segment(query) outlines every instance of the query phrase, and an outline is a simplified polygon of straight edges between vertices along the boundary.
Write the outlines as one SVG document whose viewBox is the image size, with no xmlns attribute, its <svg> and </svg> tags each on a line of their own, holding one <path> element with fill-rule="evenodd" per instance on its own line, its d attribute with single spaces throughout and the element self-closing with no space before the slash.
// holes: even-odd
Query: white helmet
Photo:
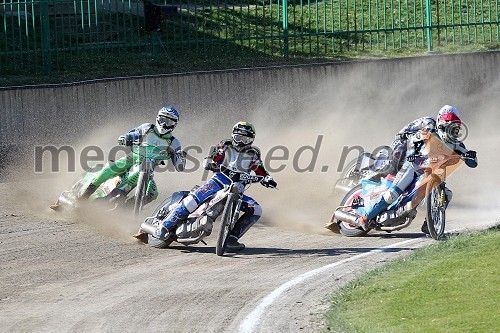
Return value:
<svg viewBox="0 0 500 333">
<path fill-rule="evenodd" d="M 156 129 L 160 135 L 172 132 L 178 122 L 179 118 L 179 114 L 177 110 L 171 106 L 163 106 L 159 111 L 156 120 Z"/>
</svg>

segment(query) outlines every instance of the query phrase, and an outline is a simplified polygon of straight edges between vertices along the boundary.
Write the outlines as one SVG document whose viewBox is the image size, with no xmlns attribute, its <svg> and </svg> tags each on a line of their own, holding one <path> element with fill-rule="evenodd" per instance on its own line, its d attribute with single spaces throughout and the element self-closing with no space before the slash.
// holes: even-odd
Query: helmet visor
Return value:
<svg viewBox="0 0 500 333">
<path fill-rule="evenodd" d="M 247 145 L 252 143 L 253 142 L 253 138 L 242 134 L 233 134 L 232 137 L 235 143 L 236 142 L 238 144 L 242 144 Z"/>
<path fill-rule="evenodd" d="M 461 125 L 458 123 L 454 122 L 454 123 L 447 122 L 439 125 L 438 128 L 440 130 L 441 136 L 447 140 L 457 140 L 460 136 L 461 129 Z"/>
<path fill-rule="evenodd" d="M 165 116 L 158 116 L 157 120 L 159 124 L 167 128 L 169 128 L 175 126 L 177 122 L 176 120 L 169 118 Z"/>
</svg>

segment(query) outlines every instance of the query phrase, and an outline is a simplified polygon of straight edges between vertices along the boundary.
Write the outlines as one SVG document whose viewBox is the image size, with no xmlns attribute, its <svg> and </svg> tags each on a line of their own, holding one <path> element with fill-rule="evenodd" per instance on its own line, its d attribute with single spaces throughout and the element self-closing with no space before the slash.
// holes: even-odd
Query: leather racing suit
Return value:
<svg viewBox="0 0 500 333">
<path fill-rule="evenodd" d="M 171 231 L 180 222 L 184 220 L 187 216 L 198 208 L 202 203 L 211 198 L 225 185 L 229 185 L 231 182 L 225 175 L 218 171 L 218 166 L 221 165 L 233 170 L 247 172 L 253 171 L 258 175 L 265 176 L 269 176 L 263 165 L 260 155 L 260 150 L 253 146 L 246 147 L 239 151 L 232 143 L 231 140 L 223 140 L 212 150 L 210 154 L 204 161 L 205 168 L 215 172 L 213 176 L 203 185 L 192 192 L 186 197 L 181 202 L 166 218 L 163 222 L 163 227 Z M 235 224 L 230 234 L 238 239 L 242 237 L 249 228 L 259 219 L 262 214 L 262 207 L 252 198 L 243 194 L 243 201 L 241 209 L 244 213 Z"/>
</svg>

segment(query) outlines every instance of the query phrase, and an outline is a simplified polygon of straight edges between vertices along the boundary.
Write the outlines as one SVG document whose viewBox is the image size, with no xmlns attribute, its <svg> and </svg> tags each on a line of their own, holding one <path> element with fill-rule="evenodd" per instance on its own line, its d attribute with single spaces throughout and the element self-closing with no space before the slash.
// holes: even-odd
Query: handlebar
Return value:
<svg viewBox="0 0 500 333">
<path fill-rule="evenodd" d="M 221 164 L 219 168 L 221 173 L 225 175 L 231 182 L 237 182 L 245 184 L 245 185 L 253 183 L 261 182 L 264 178 L 264 176 L 254 175 L 252 175 L 246 172 L 240 171 L 232 170 L 228 168 Z"/>
</svg>

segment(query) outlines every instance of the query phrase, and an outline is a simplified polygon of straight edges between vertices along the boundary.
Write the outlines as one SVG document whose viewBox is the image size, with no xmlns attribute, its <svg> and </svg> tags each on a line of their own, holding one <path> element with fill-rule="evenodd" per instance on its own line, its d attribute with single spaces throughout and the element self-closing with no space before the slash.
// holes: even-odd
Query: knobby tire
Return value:
<svg viewBox="0 0 500 333">
<path fill-rule="evenodd" d="M 216 253 L 218 256 L 222 256 L 226 249 L 228 237 L 231 231 L 231 221 L 232 221 L 238 197 L 237 193 L 232 193 L 228 195 L 222 215 L 221 220 L 221 224 L 218 237 L 216 248 Z"/>
</svg>

